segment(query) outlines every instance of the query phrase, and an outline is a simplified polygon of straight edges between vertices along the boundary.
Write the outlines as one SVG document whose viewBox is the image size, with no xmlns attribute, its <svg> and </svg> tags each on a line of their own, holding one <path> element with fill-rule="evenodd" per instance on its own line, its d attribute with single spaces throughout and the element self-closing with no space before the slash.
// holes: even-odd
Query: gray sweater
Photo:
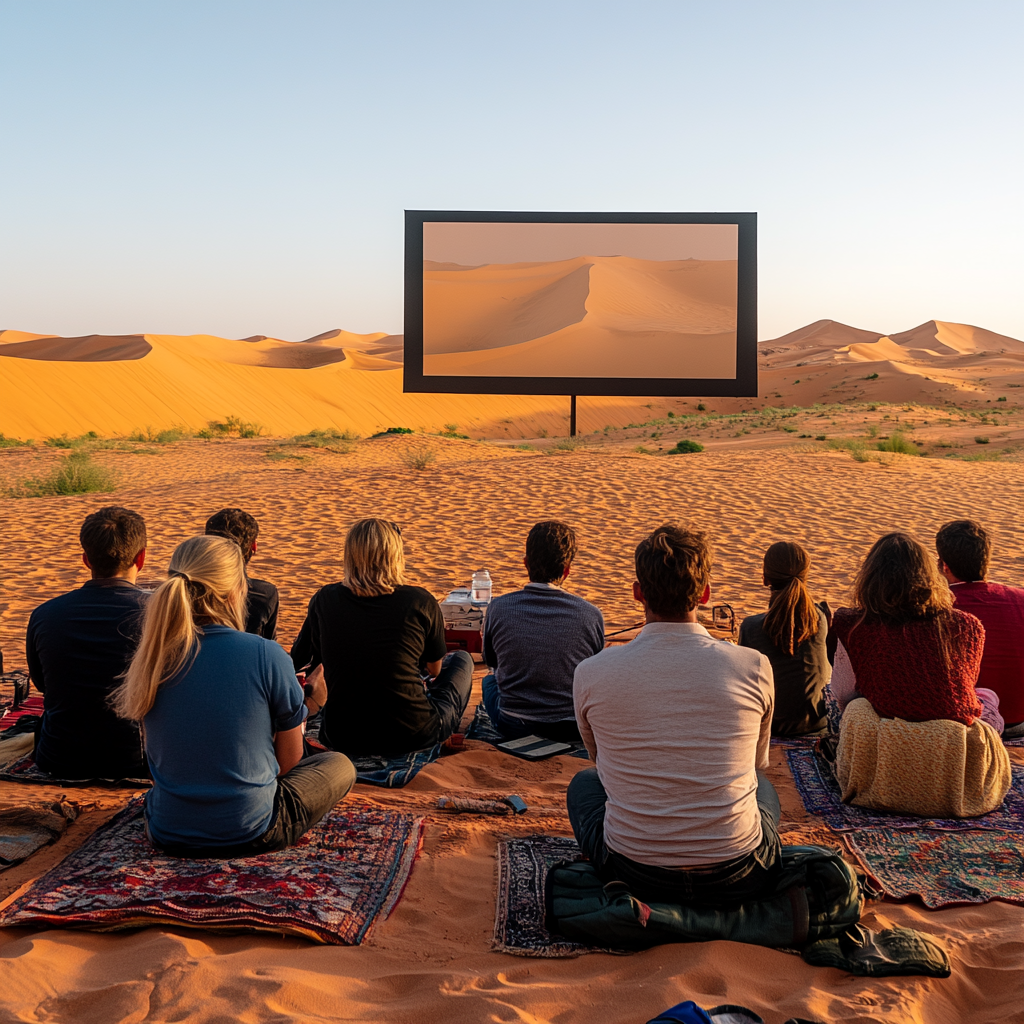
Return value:
<svg viewBox="0 0 1024 1024">
<path fill-rule="evenodd" d="M 526 720 L 552 722 L 574 719 L 573 678 L 577 664 L 601 651 L 604 646 L 604 621 L 599 609 L 585 600 L 551 584 L 530 583 L 522 590 L 494 598 L 487 610 L 484 634 L 484 658 L 495 672 L 503 713 Z"/>
</svg>

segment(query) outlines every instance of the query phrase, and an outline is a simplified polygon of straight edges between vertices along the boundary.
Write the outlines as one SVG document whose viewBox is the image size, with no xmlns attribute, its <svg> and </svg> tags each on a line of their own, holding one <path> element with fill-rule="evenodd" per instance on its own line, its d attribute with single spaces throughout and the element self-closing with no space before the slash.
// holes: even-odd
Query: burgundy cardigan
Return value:
<svg viewBox="0 0 1024 1024">
<path fill-rule="evenodd" d="M 942 620 L 949 656 L 948 666 L 939 643 L 939 626 L 936 618 L 915 620 L 901 625 L 892 625 L 868 619 L 858 625 L 860 611 L 843 607 L 834 614 L 833 628 L 849 655 L 859 693 L 867 698 L 880 717 L 917 721 L 947 719 L 970 725 L 983 711 L 975 691 L 984 647 L 985 632 L 979 618 L 955 609 Z"/>
</svg>

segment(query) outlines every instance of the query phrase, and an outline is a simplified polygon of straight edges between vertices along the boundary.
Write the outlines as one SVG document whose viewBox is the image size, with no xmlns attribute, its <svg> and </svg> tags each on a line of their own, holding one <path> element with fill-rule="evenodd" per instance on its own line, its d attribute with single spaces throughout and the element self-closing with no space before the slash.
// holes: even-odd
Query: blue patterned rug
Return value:
<svg viewBox="0 0 1024 1024">
<path fill-rule="evenodd" d="M 979 903 L 998 900 L 1024 905 L 1024 840 L 1021 836 L 991 831 L 958 832 L 882 828 L 849 832 L 843 838 L 867 871 L 889 897 L 899 900 L 916 896 L 930 909 L 958 904 Z"/>
<path fill-rule="evenodd" d="M 789 767 L 807 812 L 820 817 L 835 831 L 848 831 L 862 829 L 925 829 L 963 832 L 982 829 L 1024 834 L 1024 767 L 1013 765 L 1011 787 L 1001 807 L 987 815 L 966 819 L 935 819 L 889 813 L 842 803 L 840 788 L 832 771 L 813 750 L 803 747 L 790 747 L 785 751 Z"/>
</svg>

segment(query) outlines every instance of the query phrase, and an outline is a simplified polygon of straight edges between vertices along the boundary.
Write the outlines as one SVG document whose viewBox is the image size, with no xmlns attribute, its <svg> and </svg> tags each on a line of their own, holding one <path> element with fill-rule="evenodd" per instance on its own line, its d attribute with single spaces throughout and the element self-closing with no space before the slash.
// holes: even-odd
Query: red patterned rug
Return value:
<svg viewBox="0 0 1024 1024">
<path fill-rule="evenodd" d="M 419 849 L 424 820 L 369 804 L 350 802 L 340 804 L 293 847 L 278 852 L 231 860 L 171 858 L 157 853 L 144 834 L 143 797 L 136 797 L 78 849 L 0 909 L 0 926 L 63 927 L 108 931 L 162 924 L 221 931 L 263 931 L 303 936 L 321 943 L 355 945 L 361 943 L 378 917 L 386 917 L 400 898 Z"/>
</svg>

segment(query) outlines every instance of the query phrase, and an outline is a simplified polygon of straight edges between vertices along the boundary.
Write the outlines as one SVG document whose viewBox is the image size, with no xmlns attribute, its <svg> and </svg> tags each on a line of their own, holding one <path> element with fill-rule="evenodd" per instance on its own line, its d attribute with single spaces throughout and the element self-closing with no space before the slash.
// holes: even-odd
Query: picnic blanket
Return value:
<svg viewBox="0 0 1024 1024">
<path fill-rule="evenodd" d="M 166 856 L 156 851 L 144 832 L 142 797 L 135 798 L 81 846 L 0 910 L 0 926 L 56 927 L 108 931 L 162 924 L 220 931 L 262 931 L 302 936 L 324 944 L 358 945 L 378 918 L 387 916 L 400 898 L 419 849 L 424 819 L 353 800 L 338 805 L 293 846 L 281 851 L 237 859 L 185 859 Z"/>
<path fill-rule="evenodd" d="M 466 739 L 477 740 L 495 745 L 504 741 L 508 738 L 501 735 L 495 728 L 483 704 L 478 704 L 475 710 L 474 717 L 465 735 Z M 585 759 L 589 759 L 589 755 L 582 741 L 576 741 L 569 744 L 572 748 L 566 755 Z"/>
<path fill-rule="evenodd" d="M 890 898 L 901 900 L 916 896 L 929 908 L 997 900 L 1024 905 L 1024 836 L 993 831 L 947 832 L 932 830 L 880 828 L 847 832 L 843 838 L 869 875 Z"/>
<path fill-rule="evenodd" d="M 969 818 L 988 813 L 1001 805 L 1011 783 L 1010 757 L 993 728 L 978 718 L 969 726 L 947 719 L 913 722 L 897 718 L 881 718 L 866 699 L 859 697 L 846 706 L 834 766 L 844 801 L 877 810 L 939 818 Z"/>
<path fill-rule="evenodd" d="M 0 872 L 26 859 L 43 846 L 59 838 L 77 815 L 77 807 L 62 800 L 53 803 L 31 806 L 20 806 L 0 808 Z"/>
<path fill-rule="evenodd" d="M 821 817 L 828 826 L 837 831 L 871 828 L 912 829 L 932 829 L 953 831 L 994 830 L 1024 834 L 1024 768 L 1013 764 L 1011 785 L 1001 806 L 988 814 L 971 819 L 935 818 L 896 814 L 843 804 L 840 788 L 828 762 L 813 750 L 805 747 L 791 747 L 786 750 L 786 757 L 798 792 L 808 813 Z"/>
<path fill-rule="evenodd" d="M 119 788 L 147 788 L 152 786 L 152 780 L 148 778 L 131 778 L 111 779 L 99 778 L 69 779 L 53 776 L 41 770 L 35 763 L 33 754 L 29 753 L 14 761 L 0 768 L 0 780 L 11 782 L 71 786 L 103 786 Z"/>
</svg>

